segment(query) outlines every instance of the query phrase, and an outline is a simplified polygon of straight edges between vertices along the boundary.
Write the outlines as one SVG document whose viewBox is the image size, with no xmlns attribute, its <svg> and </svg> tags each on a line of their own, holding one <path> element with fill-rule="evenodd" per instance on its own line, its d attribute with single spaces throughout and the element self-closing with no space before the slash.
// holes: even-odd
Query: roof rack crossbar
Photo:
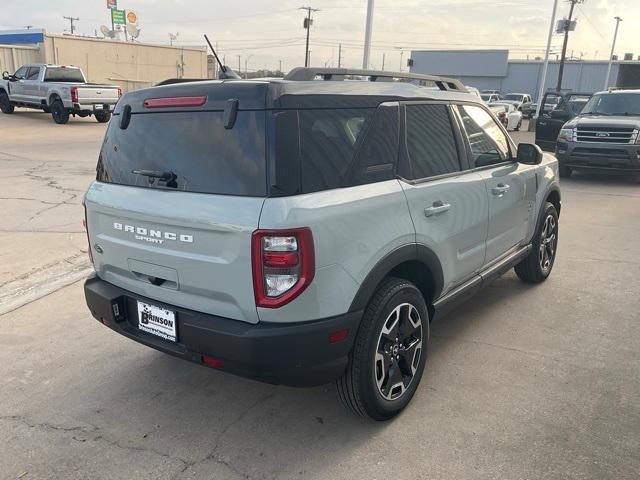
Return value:
<svg viewBox="0 0 640 480">
<path fill-rule="evenodd" d="M 448 90 L 466 93 L 468 92 L 466 88 L 460 80 L 441 76 L 417 74 L 412 73 L 368 70 L 359 69 L 298 67 L 290 71 L 284 78 L 285 80 L 296 81 L 310 81 L 315 80 L 319 77 L 325 80 L 342 81 L 347 76 L 357 76 L 368 77 L 370 81 L 374 82 L 391 81 L 395 79 L 400 79 L 415 80 L 423 82 L 432 82 L 441 90 Z"/>
</svg>

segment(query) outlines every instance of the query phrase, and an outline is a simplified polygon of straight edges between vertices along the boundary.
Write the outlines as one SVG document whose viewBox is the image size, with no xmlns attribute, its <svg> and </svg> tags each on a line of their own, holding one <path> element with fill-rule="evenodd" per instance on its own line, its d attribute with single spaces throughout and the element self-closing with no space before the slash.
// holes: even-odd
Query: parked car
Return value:
<svg viewBox="0 0 640 480">
<path fill-rule="evenodd" d="M 517 109 L 521 111 L 524 106 L 528 106 L 532 104 L 532 99 L 531 95 L 523 93 L 509 93 L 502 96 L 502 101 L 512 103 L 515 107 Z"/>
<path fill-rule="evenodd" d="M 67 124 L 70 115 L 84 117 L 93 115 L 99 123 L 105 123 L 109 121 L 111 113 L 121 94 L 120 88 L 116 86 L 95 84 L 88 83 L 81 69 L 76 67 L 39 64 L 21 66 L 12 76 L 5 70 L 0 81 L 0 110 L 7 115 L 13 113 L 15 107 L 35 108 L 52 114 L 53 120 L 59 124 Z"/>
<path fill-rule="evenodd" d="M 499 95 L 500 94 L 500 90 L 499 90 L 486 89 L 481 91 L 482 94 L 495 94 Z"/>
<path fill-rule="evenodd" d="M 543 98 L 544 106 L 539 117 L 536 121 L 535 143 L 546 151 L 551 151 L 555 152 L 557 138 L 563 125 L 571 119 L 580 114 L 580 113 L 592 95 L 591 93 L 563 93 L 561 94 L 549 92 Z"/>
<path fill-rule="evenodd" d="M 560 177 L 569 177 L 574 169 L 600 173 L 612 173 L 634 175 L 640 174 L 640 90 L 617 90 L 596 93 L 588 100 L 579 114 L 562 126 L 557 140 L 556 153 L 559 163 Z M 561 104 L 551 113 L 551 117 L 562 121 L 567 117 L 565 108 Z"/>
<path fill-rule="evenodd" d="M 355 413 L 386 421 L 406 407 L 417 389 L 427 358 L 430 322 L 436 316 L 513 267 L 524 282 L 543 282 L 552 270 L 557 250 L 560 195 L 556 159 L 533 145 L 516 145 L 485 105 L 456 79 L 403 73 L 301 68 L 292 70 L 284 79 L 194 82 L 155 87 L 125 94 L 117 105 L 98 159 L 97 174 L 84 199 L 89 251 L 95 271 L 84 286 L 87 305 L 94 317 L 107 327 L 135 341 L 192 362 L 271 383 L 304 386 L 324 384 L 335 380 L 340 398 Z M 390 78 L 435 82 L 439 91 L 409 83 L 381 81 Z M 366 76 L 370 81 L 338 81 L 347 75 Z"/>
<path fill-rule="evenodd" d="M 520 110 L 522 112 L 523 118 L 527 119 L 531 119 L 535 116 L 537 109 L 538 104 L 534 102 L 530 102 L 532 103 L 523 104 Z"/>
<path fill-rule="evenodd" d="M 513 104 L 501 101 L 499 102 L 493 102 L 488 104 L 490 108 L 496 112 L 498 117 L 508 131 L 519 131 L 522 125 L 523 115 L 521 111 L 517 110 Z"/>
<path fill-rule="evenodd" d="M 498 93 L 481 93 L 480 97 L 484 102 L 488 104 L 489 103 L 500 101 L 501 97 Z"/>
</svg>

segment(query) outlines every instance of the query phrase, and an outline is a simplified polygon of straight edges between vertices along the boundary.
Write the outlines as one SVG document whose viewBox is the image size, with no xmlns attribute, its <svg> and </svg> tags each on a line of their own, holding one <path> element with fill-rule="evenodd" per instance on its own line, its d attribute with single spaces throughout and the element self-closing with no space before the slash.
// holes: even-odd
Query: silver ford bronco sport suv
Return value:
<svg viewBox="0 0 640 480">
<path fill-rule="evenodd" d="M 127 93 L 118 103 L 104 139 L 96 176 L 85 197 L 87 232 L 95 274 L 84 283 L 87 304 L 94 317 L 116 332 L 153 348 L 209 367 L 276 384 L 311 386 L 335 381 L 342 401 L 355 412 L 379 420 L 390 419 L 408 404 L 419 385 L 427 357 L 430 323 L 435 316 L 513 267 L 526 282 L 543 282 L 550 273 L 556 256 L 560 199 L 556 159 L 533 145 L 517 146 L 477 96 L 469 94 L 459 80 L 388 72 L 327 69 L 295 69 L 283 79 L 203 81 L 168 85 Z M 359 74 L 363 81 L 345 80 Z"/>
</svg>

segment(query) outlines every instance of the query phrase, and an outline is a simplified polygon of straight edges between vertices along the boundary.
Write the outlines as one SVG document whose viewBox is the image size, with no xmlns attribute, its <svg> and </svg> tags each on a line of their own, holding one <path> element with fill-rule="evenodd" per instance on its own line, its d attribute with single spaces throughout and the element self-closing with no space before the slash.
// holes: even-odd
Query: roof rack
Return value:
<svg viewBox="0 0 640 480">
<path fill-rule="evenodd" d="M 390 82 L 396 79 L 416 80 L 422 82 L 432 82 L 441 90 L 449 90 L 469 93 L 460 80 L 446 77 L 409 73 L 356 69 L 334 68 L 314 68 L 298 67 L 290 71 L 284 78 L 285 80 L 298 81 L 309 81 L 316 80 L 318 76 L 323 80 L 343 81 L 346 76 L 357 76 L 368 77 L 371 82 L 385 81 Z"/>
</svg>

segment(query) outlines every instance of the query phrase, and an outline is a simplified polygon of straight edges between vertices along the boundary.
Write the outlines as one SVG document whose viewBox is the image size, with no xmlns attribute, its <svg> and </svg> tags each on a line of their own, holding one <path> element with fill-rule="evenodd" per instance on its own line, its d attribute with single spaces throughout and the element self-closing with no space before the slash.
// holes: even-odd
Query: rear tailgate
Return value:
<svg viewBox="0 0 640 480">
<path fill-rule="evenodd" d="M 265 116 L 265 87 L 247 83 L 244 88 L 211 82 L 206 84 L 154 88 L 123 96 L 108 127 L 97 167 L 97 181 L 93 183 L 86 195 L 87 223 L 96 272 L 104 280 L 145 297 L 172 305 L 223 317 L 254 323 L 258 322 L 253 289 L 251 262 L 251 235 L 258 227 L 260 214 L 267 190 Z M 230 98 L 240 102 L 234 126 L 225 125 L 223 108 Z M 169 106 L 147 107 L 149 99 L 169 99 Z M 174 105 L 172 101 L 182 102 L 196 97 L 198 106 Z"/>
<path fill-rule="evenodd" d="M 84 86 L 78 87 L 78 103 L 84 105 L 99 104 L 97 105 L 105 104 L 114 105 L 119 99 L 119 91 L 118 87 L 105 86 L 101 86 Z"/>
<path fill-rule="evenodd" d="M 140 295 L 184 308 L 252 323 L 258 322 L 252 285 L 251 258 L 251 234 L 258 226 L 259 217 L 264 198 L 202 194 L 131 187 L 94 182 L 86 196 L 87 220 L 96 273 L 104 280 Z"/>
</svg>

